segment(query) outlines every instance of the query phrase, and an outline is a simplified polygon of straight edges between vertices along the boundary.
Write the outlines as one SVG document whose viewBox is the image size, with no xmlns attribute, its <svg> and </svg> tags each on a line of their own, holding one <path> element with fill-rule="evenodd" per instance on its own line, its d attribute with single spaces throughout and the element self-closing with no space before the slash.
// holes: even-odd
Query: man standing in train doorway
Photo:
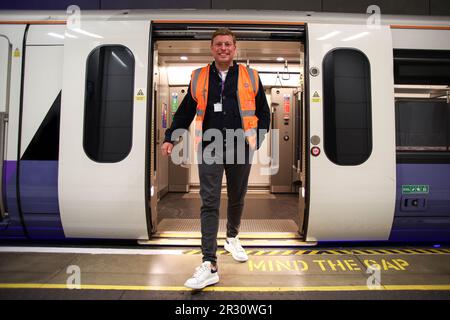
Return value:
<svg viewBox="0 0 450 320">
<path fill-rule="evenodd" d="M 225 27 L 214 32 L 210 47 L 214 62 L 202 68 L 193 71 L 188 92 L 178 108 L 170 128 L 166 130 L 164 143 L 161 148 L 162 155 L 172 154 L 173 143 L 178 139 L 174 133 L 178 129 L 187 130 L 196 114 L 195 129 L 195 138 L 200 182 L 201 210 L 201 226 L 203 263 L 197 268 L 192 277 L 185 282 L 185 286 L 194 289 L 200 289 L 219 282 L 217 262 L 217 236 L 219 225 L 219 211 L 222 181 L 224 170 L 226 175 L 228 201 L 225 249 L 231 253 L 234 259 L 240 262 L 248 261 L 248 257 L 239 240 L 238 235 L 254 150 L 260 147 L 270 123 L 270 112 L 262 84 L 256 71 L 243 65 L 239 65 L 233 61 L 236 51 L 236 38 L 233 32 Z"/>
</svg>

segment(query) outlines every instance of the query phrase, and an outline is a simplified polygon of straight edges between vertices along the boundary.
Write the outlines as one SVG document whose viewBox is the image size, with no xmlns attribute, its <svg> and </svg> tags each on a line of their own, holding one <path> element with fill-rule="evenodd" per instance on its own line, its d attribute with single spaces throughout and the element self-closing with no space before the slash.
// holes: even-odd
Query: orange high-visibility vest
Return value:
<svg viewBox="0 0 450 320">
<path fill-rule="evenodd" d="M 238 85 L 237 100 L 243 128 L 247 141 L 252 149 L 256 149 L 256 132 L 258 119 L 255 114 L 256 108 L 256 104 L 255 99 L 258 92 L 259 80 L 258 74 L 256 70 L 240 65 L 239 64 Z M 202 138 L 202 125 L 207 106 L 209 77 L 210 65 L 194 70 L 191 77 L 191 95 L 197 103 L 195 129 L 195 145 L 196 151 L 198 144 Z"/>
</svg>

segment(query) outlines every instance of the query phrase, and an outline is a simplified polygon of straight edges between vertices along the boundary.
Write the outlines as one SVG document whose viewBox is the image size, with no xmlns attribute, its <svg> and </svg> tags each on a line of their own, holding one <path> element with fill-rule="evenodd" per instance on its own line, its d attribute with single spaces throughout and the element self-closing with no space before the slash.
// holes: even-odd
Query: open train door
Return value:
<svg viewBox="0 0 450 320">
<path fill-rule="evenodd" d="M 11 66 L 11 53 L 12 47 L 8 38 L 4 35 L 0 35 L 0 179 L 0 189 L 1 195 L 5 194 L 3 179 L 4 166 L 6 143 L 7 126 L 6 125 L 9 109 L 10 72 Z M 6 210 L 3 195 L 0 198 L 0 223 L 6 224 L 5 220 L 6 218 Z"/>
<path fill-rule="evenodd" d="M 149 191 L 147 168 L 149 156 L 147 143 L 148 98 L 147 94 L 149 71 L 149 53 L 150 21 L 116 21 L 112 18 L 104 21 L 82 20 L 79 26 L 68 24 L 65 37 L 62 99 L 60 129 L 59 178 L 59 202 L 62 222 L 66 237 L 77 237 L 123 239 L 148 239 L 151 228 L 150 214 L 147 202 Z"/>
<path fill-rule="evenodd" d="M 394 216 L 396 184 L 395 159 L 395 129 L 392 38 L 389 26 L 377 26 L 333 24 L 322 25 L 313 23 L 307 25 L 308 82 L 309 146 L 309 212 L 307 218 L 307 241 L 329 241 L 388 240 Z"/>
</svg>

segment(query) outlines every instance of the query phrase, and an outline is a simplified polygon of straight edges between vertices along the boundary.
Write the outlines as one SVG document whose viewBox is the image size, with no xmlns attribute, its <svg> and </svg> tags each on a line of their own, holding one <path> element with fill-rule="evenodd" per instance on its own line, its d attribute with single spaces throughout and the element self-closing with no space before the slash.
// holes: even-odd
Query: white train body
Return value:
<svg viewBox="0 0 450 320">
<path fill-rule="evenodd" d="M 157 226 L 156 213 L 158 186 L 158 169 L 155 165 L 158 135 L 155 129 L 155 64 L 158 56 L 153 37 L 160 30 L 175 30 L 174 42 L 190 33 L 201 35 L 201 26 L 210 31 L 219 26 L 227 26 L 239 32 L 247 28 L 256 35 L 259 28 L 268 34 L 293 30 L 301 35 L 299 43 L 303 60 L 300 72 L 304 81 L 297 86 L 304 90 L 304 168 L 299 200 L 302 205 L 298 213 L 303 223 L 299 230 L 306 241 L 387 241 L 450 240 L 450 165 L 448 144 L 437 160 L 403 162 L 398 160 L 401 148 L 396 141 L 396 99 L 401 96 L 395 80 L 395 52 L 441 52 L 450 57 L 450 18 L 446 17 L 381 16 L 380 25 L 370 15 L 314 13 L 273 11 L 154 10 L 150 11 L 97 11 L 81 12 L 80 20 L 74 15 L 63 12 L 0 12 L 0 56 L 1 68 L 0 91 L 0 110 L 3 126 L 3 212 L 0 227 L 0 239 L 58 239 L 79 238 L 128 239 L 150 240 Z M 324 60 L 330 52 L 344 48 L 352 52 L 361 52 L 367 59 L 371 70 L 366 80 L 370 85 L 370 149 L 366 159 L 354 165 L 342 165 L 331 160 L 325 145 L 324 101 L 326 97 Z M 130 149 L 117 161 L 97 161 L 86 152 L 86 105 L 89 57 L 99 48 L 109 46 L 123 47 L 130 51 L 133 59 L 130 127 L 120 129 L 120 125 L 110 125 L 116 140 L 130 136 Z M 403 208 L 402 202 L 423 201 L 423 210 Z M 118 93 L 122 83 L 111 77 L 110 94 Z M 408 178 L 407 170 L 420 171 L 423 175 Z M 410 186 L 426 189 L 409 194 L 405 190 Z M 317 156 L 310 154 L 314 146 L 322 152 Z M 313 75 L 311 68 L 317 68 L 319 75 Z"/>
</svg>

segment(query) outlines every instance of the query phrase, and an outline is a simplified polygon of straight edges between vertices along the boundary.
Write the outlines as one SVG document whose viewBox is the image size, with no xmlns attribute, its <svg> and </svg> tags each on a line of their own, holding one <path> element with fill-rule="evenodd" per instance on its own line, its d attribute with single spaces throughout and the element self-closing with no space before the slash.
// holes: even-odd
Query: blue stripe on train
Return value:
<svg viewBox="0 0 450 320">
<path fill-rule="evenodd" d="M 20 189 L 21 207 L 27 231 L 30 239 L 65 239 L 61 221 L 58 200 L 58 161 L 26 160 L 20 161 Z M 17 164 L 16 161 L 5 161 L 5 166 L 6 202 L 10 220 L 10 224 L 6 230 L 0 230 L 0 238 L 8 238 L 20 236 L 25 237 L 21 224 L 17 206 L 16 189 Z"/>
<path fill-rule="evenodd" d="M 391 233 L 389 241 L 450 241 L 450 164 L 397 164 L 397 179 L 396 202 L 395 214 Z M 411 186 L 415 185 L 428 186 L 428 193 L 402 193 L 402 186 Z"/>
<path fill-rule="evenodd" d="M 4 161 L 3 183 L 5 195 L 5 205 L 7 213 L 8 213 L 9 223 L 0 228 L 0 239 L 24 239 L 25 236 L 21 221 L 18 210 L 17 203 L 16 181 L 17 165 L 17 161 Z"/>
<path fill-rule="evenodd" d="M 397 164 L 397 184 L 395 216 L 389 241 L 450 241 L 450 164 Z M 20 162 L 21 168 L 20 180 L 21 192 L 21 204 L 27 230 L 31 239 L 64 239 L 58 203 L 58 161 L 40 161 L 24 160 Z M 11 239 L 24 238 L 24 233 L 18 211 L 16 197 L 16 161 L 4 161 L 4 179 L 6 203 L 10 220 L 9 227 L 0 227 L 0 239 Z M 402 185 L 429 185 L 429 193 L 423 194 L 402 194 Z M 409 200 L 419 200 L 419 207 L 412 207 L 404 204 Z"/>
</svg>

